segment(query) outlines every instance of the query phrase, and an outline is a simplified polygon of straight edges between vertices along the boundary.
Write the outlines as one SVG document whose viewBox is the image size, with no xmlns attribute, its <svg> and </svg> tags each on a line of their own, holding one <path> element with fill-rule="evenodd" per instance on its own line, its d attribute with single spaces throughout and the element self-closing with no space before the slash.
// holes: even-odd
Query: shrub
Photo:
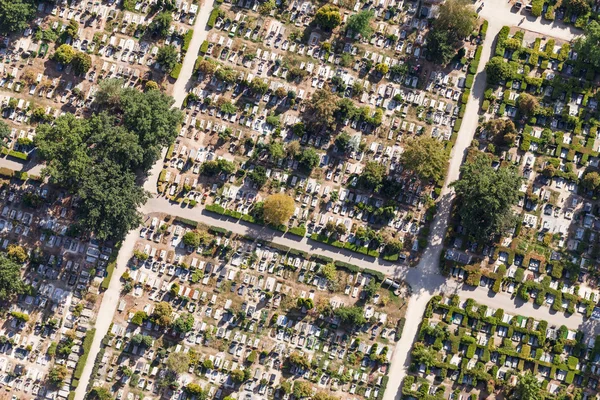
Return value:
<svg viewBox="0 0 600 400">
<path fill-rule="evenodd" d="M 183 42 L 182 49 L 183 52 L 187 52 L 188 49 L 194 32 L 193 29 L 191 29 L 187 31 L 183 38 Z"/>
<path fill-rule="evenodd" d="M 93 340 L 95 333 L 95 329 L 91 329 L 87 331 L 87 332 L 82 344 L 83 352 L 78 361 L 75 370 L 73 374 L 73 378 L 78 380 L 81 378 L 83 371 Z"/>
<path fill-rule="evenodd" d="M 204 54 L 208 51 L 209 44 L 208 41 L 205 40 L 202 44 L 200 48 L 200 52 Z M 199 59 L 201 59 L 200 56 Z"/>
<path fill-rule="evenodd" d="M 210 28 L 213 28 L 219 15 L 219 10 L 218 8 L 214 8 L 211 13 L 207 22 L 207 26 Z"/>
<path fill-rule="evenodd" d="M 182 64 L 178 62 L 170 73 L 170 77 L 173 79 L 178 79 L 180 73 L 182 68 Z"/>
<path fill-rule="evenodd" d="M 482 111 L 487 112 L 489 108 L 490 104 L 489 100 L 484 100 L 482 104 Z"/>
<path fill-rule="evenodd" d="M 466 78 L 465 85 L 466 88 L 471 89 L 473 85 L 474 78 L 474 74 L 470 73 L 469 73 Z"/>
</svg>

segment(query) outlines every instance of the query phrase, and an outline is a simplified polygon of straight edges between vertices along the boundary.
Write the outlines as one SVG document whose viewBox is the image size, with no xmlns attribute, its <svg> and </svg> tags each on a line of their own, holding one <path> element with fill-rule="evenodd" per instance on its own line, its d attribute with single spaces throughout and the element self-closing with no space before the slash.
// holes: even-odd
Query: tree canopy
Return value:
<svg viewBox="0 0 600 400">
<path fill-rule="evenodd" d="M 527 93 L 521 93 L 518 97 L 516 101 L 520 112 L 525 116 L 530 116 L 536 113 L 539 106 L 539 102 L 538 102 L 537 98 Z"/>
<path fill-rule="evenodd" d="M 168 35 L 170 26 L 172 21 L 172 16 L 170 11 L 164 10 L 157 14 L 152 21 L 150 25 L 150 30 L 160 37 L 165 37 Z"/>
<path fill-rule="evenodd" d="M 361 185 L 368 189 L 377 190 L 380 186 L 383 181 L 384 175 L 385 177 L 386 167 L 378 162 L 372 161 L 368 161 L 365 166 L 365 167 L 360 176 Z"/>
<path fill-rule="evenodd" d="M 342 18 L 338 8 L 332 5 L 326 4 L 318 10 L 315 16 L 315 21 L 322 29 L 327 30 L 331 30 L 341 24 Z"/>
<path fill-rule="evenodd" d="M 178 332 L 182 333 L 186 333 L 191 331 L 193 327 L 194 323 L 194 318 L 192 314 L 188 313 L 184 313 L 176 319 L 173 325 L 174 329 Z"/>
<path fill-rule="evenodd" d="M 593 20 L 587 24 L 584 30 L 585 34 L 576 40 L 575 45 L 577 52 L 581 54 L 582 58 L 589 62 L 597 68 L 600 68 L 600 25 L 597 21 Z"/>
<path fill-rule="evenodd" d="M 516 169 L 512 167 L 501 167 L 496 170 L 492 167 L 489 157 L 480 153 L 461 166 L 461 174 L 460 179 L 452 184 L 455 189 L 457 197 L 458 211 L 465 230 L 471 235 L 478 238 L 486 238 L 504 231 L 514 223 L 515 219 L 511 207 L 517 202 L 521 180 Z"/>
<path fill-rule="evenodd" d="M 318 89 L 313 93 L 309 104 L 307 117 L 315 127 L 327 128 L 332 127 L 335 121 L 334 115 L 337 110 L 337 96 L 327 89 Z"/>
<path fill-rule="evenodd" d="M 354 325 L 358 327 L 362 326 L 366 321 L 364 316 L 364 312 L 362 308 L 357 306 L 350 307 L 342 306 L 335 309 L 334 313 L 342 322 L 350 325 Z"/>
<path fill-rule="evenodd" d="M 33 1 L 23 0 L 0 0 L 0 33 L 8 33 L 21 31 L 25 29 L 30 21 L 35 15 L 35 7 Z"/>
<path fill-rule="evenodd" d="M 476 17 L 471 4 L 466 0 L 448 0 L 440 6 L 439 13 L 433 24 L 427 39 L 427 47 L 428 53 L 433 61 L 446 65 L 455 54 L 456 50 L 462 43 L 465 38 L 470 35 L 475 26 Z"/>
<path fill-rule="evenodd" d="M 512 66 L 501 57 L 497 56 L 490 59 L 486 65 L 485 69 L 487 78 L 487 82 L 491 84 L 497 84 L 502 81 L 507 80 L 511 78 L 513 74 L 513 70 Z"/>
<path fill-rule="evenodd" d="M 173 313 L 173 309 L 169 303 L 164 301 L 159 303 L 155 306 L 153 316 L 156 323 L 160 326 L 165 327 L 171 325 L 172 321 L 171 317 Z"/>
<path fill-rule="evenodd" d="M 160 154 L 160 149 L 174 140 L 182 118 L 180 111 L 171 108 L 173 99 L 154 89 L 145 93 L 131 88 L 124 89 L 109 80 L 105 80 L 101 84 L 98 100 L 100 112 L 92 115 L 87 119 L 79 119 L 70 114 L 66 114 L 56 119 L 53 125 L 42 124 L 38 128 L 35 140 L 40 156 L 47 163 L 43 173 L 50 178 L 52 182 L 61 186 L 78 196 L 77 210 L 81 227 L 87 231 L 92 232 L 101 240 L 112 238 L 118 239 L 141 222 L 137 208 L 146 201 L 146 194 L 136 181 L 148 171 Z"/>
<path fill-rule="evenodd" d="M 166 45 L 159 48 L 157 55 L 157 62 L 164 68 L 166 72 L 170 72 L 174 69 L 178 62 L 179 54 L 175 46 L 171 45 Z"/>
<path fill-rule="evenodd" d="M 431 137 L 423 136 L 419 136 L 408 140 L 405 145 L 404 151 L 401 155 L 401 163 L 408 169 L 416 174 L 421 180 L 430 180 L 439 181 L 443 179 L 448 163 L 448 155 L 442 142 Z"/>
<path fill-rule="evenodd" d="M 76 53 L 72 46 L 65 44 L 61 44 L 55 51 L 53 55 L 53 59 L 59 63 L 65 64 L 69 64 L 72 60 Z"/>
<path fill-rule="evenodd" d="M 600 174 L 595 171 L 591 171 L 593 172 L 588 172 L 583 178 L 581 182 L 582 186 L 586 189 L 592 191 L 597 190 L 600 186 Z"/>
<path fill-rule="evenodd" d="M 0 253 L 0 301 L 8 300 L 27 291 L 27 286 L 21 278 L 21 266 L 15 261 L 6 256 L 4 253 Z"/>
<path fill-rule="evenodd" d="M 282 193 L 278 193 L 269 196 L 265 199 L 263 207 L 263 213 L 265 222 L 276 226 L 285 225 L 293 213 L 295 208 L 295 204 L 293 198 Z"/>
<path fill-rule="evenodd" d="M 517 385 L 515 389 L 516 398 L 522 400 L 543 400 L 544 397 L 541 392 L 542 392 L 540 383 L 534 375 L 530 373 L 528 373 L 521 376 Z"/>
<path fill-rule="evenodd" d="M 178 374 L 184 373 L 189 367 L 190 361 L 190 357 L 188 353 L 178 352 L 172 352 L 167 359 L 166 364 L 168 369 Z"/>
<path fill-rule="evenodd" d="M 517 131 L 515 126 L 512 120 L 508 119 L 503 119 L 499 118 L 497 119 L 490 120 L 484 124 L 484 128 L 487 132 L 488 136 L 495 144 L 500 145 L 511 145 L 515 142 Z"/>
<path fill-rule="evenodd" d="M 374 12 L 371 10 L 363 10 L 359 12 L 350 16 L 347 21 L 346 27 L 350 30 L 355 34 L 359 34 L 363 37 L 368 37 L 372 34 L 373 30 L 371 27 L 371 21 L 374 16 Z"/>
</svg>

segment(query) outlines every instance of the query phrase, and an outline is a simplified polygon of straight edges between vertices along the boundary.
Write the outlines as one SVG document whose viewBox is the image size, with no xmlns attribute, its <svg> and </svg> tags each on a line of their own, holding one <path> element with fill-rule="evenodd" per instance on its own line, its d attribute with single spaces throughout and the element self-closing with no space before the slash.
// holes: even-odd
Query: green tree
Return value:
<svg viewBox="0 0 600 400">
<path fill-rule="evenodd" d="M 580 16 L 584 16 L 590 12 L 591 8 L 590 3 L 586 0 L 565 0 L 560 4 L 568 9 L 570 13 Z"/>
<path fill-rule="evenodd" d="M 335 142 L 336 146 L 340 152 L 346 152 L 350 147 L 351 141 L 351 137 L 348 133 L 344 131 L 336 137 Z"/>
<path fill-rule="evenodd" d="M 141 223 L 141 215 L 137 210 L 146 200 L 146 193 L 137 183 L 138 176 L 144 175 L 158 157 L 162 148 L 170 143 L 176 137 L 182 116 L 180 111 L 171 108 L 173 99 L 155 90 L 144 93 L 132 88 L 123 89 L 118 81 L 116 85 L 110 80 L 101 82 L 101 89 L 98 93 L 99 106 L 102 111 L 86 119 L 79 119 L 70 114 L 66 114 L 56 119 L 53 125 L 42 124 L 38 127 L 35 141 L 40 157 L 47 162 L 43 174 L 50 177 L 51 182 L 60 185 L 79 197 L 78 208 L 78 222 L 81 227 L 95 234 L 99 239 L 120 238 L 133 228 Z M 110 91 L 105 93 L 107 87 Z"/>
<path fill-rule="evenodd" d="M 192 314 L 188 313 L 184 313 L 176 319 L 173 325 L 174 328 L 177 332 L 184 333 L 190 332 L 193 328 L 194 322 L 194 318 Z"/>
<path fill-rule="evenodd" d="M 332 5 L 326 4 L 317 11 L 314 21 L 323 29 L 329 31 L 335 28 L 341 24 L 342 18 L 338 8 Z"/>
<path fill-rule="evenodd" d="M 159 88 L 158 84 L 154 81 L 152 80 L 150 80 L 146 82 L 145 86 L 145 90 L 147 91 L 154 90 L 158 90 Z"/>
<path fill-rule="evenodd" d="M 20 264 L 9 258 L 4 253 L 0 253 L 0 301 L 12 300 L 16 296 L 25 293 L 27 290 L 27 286 L 21 278 L 21 268 Z"/>
<path fill-rule="evenodd" d="M 283 145 L 279 142 L 274 141 L 270 143 L 268 147 L 268 151 L 273 160 L 277 160 L 282 159 L 285 157 L 285 151 Z"/>
<path fill-rule="evenodd" d="M 385 165 L 372 161 L 368 161 L 365 166 L 365 167 L 360 176 L 361 185 L 368 189 L 374 190 L 378 190 L 382 182 L 385 175 L 386 169 Z"/>
<path fill-rule="evenodd" d="M 170 72 L 174 69 L 178 62 L 179 54 L 175 46 L 171 45 L 166 45 L 159 48 L 157 55 L 157 62 L 164 68 L 166 72 Z"/>
<path fill-rule="evenodd" d="M 526 373 L 520 377 L 519 381 L 515 389 L 516 398 L 520 400 L 544 400 L 540 383 L 534 375 L 530 373 Z"/>
<path fill-rule="evenodd" d="M 265 200 L 263 206 L 263 215 L 265 222 L 275 226 L 280 226 L 286 224 L 289 219 L 292 215 L 295 209 L 295 204 L 293 198 L 282 193 L 279 193 L 268 196 Z"/>
<path fill-rule="evenodd" d="M 331 282 L 335 282 L 337 279 L 337 270 L 334 263 L 330 263 L 323 265 L 321 269 L 321 273 L 327 280 Z"/>
<path fill-rule="evenodd" d="M 600 67 L 600 25 L 596 20 L 592 20 L 584 27 L 584 35 L 575 40 L 575 49 L 580 55 L 580 57 L 598 68 Z"/>
<path fill-rule="evenodd" d="M 66 379 L 68 372 L 67 368 L 63 365 L 56 365 L 49 371 L 48 378 L 51 384 L 58 385 L 61 383 Z"/>
<path fill-rule="evenodd" d="M 308 171 L 311 171 L 319 164 L 320 158 L 319 154 L 311 147 L 305 147 L 302 151 L 297 157 L 297 161 L 298 160 L 302 168 Z"/>
<path fill-rule="evenodd" d="M 111 400 L 114 398 L 113 397 L 110 391 L 106 388 L 100 386 L 96 386 L 91 389 L 86 398 L 86 399 L 93 400 Z"/>
<path fill-rule="evenodd" d="M 166 364 L 168 369 L 173 372 L 177 374 L 181 374 L 187 371 L 189 367 L 190 361 L 189 353 L 177 352 L 172 352 L 167 359 Z"/>
<path fill-rule="evenodd" d="M 3 121 L 0 120 L 0 147 L 5 147 L 7 146 L 5 140 L 6 140 L 10 137 L 11 131 L 10 127 Z"/>
<path fill-rule="evenodd" d="M 433 138 L 423 135 L 407 140 L 405 144 L 403 153 L 401 155 L 400 161 L 406 168 L 416 174 L 420 179 L 425 181 L 432 180 L 436 182 L 443 180 L 448 164 L 448 155 L 442 142 Z"/>
<path fill-rule="evenodd" d="M 208 399 L 208 394 L 209 394 L 208 390 L 203 389 L 200 385 L 193 383 L 188 383 L 184 389 L 186 393 L 198 400 L 204 400 Z"/>
<path fill-rule="evenodd" d="M 337 110 L 337 96 L 327 89 L 317 89 L 312 95 L 308 109 L 308 118 L 315 127 L 324 128 L 329 128 L 335 123 L 334 115 Z"/>
<path fill-rule="evenodd" d="M 598 189 L 600 186 L 600 174 L 595 171 L 591 171 L 593 172 L 588 172 L 583 178 L 581 182 L 582 186 L 586 189 L 590 191 L 594 191 Z"/>
<path fill-rule="evenodd" d="M 475 27 L 476 17 L 471 4 L 466 0 L 450 0 L 443 3 L 440 7 L 438 17 L 434 20 L 432 28 L 429 33 L 427 39 L 427 47 L 428 53 L 432 60 L 440 63 L 444 65 L 448 63 L 454 55 L 464 39 L 472 32 Z"/>
<path fill-rule="evenodd" d="M 245 375 L 243 370 L 241 369 L 237 369 L 232 371 L 231 371 L 230 375 L 233 381 L 237 383 L 241 383 L 244 382 L 245 378 Z"/>
<path fill-rule="evenodd" d="M 310 363 L 306 357 L 307 356 L 301 355 L 300 354 L 300 353 L 293 351 L 289 356 L 289 362 L 293 365 L 304 370 L 308 370 L 310 367 Z"/>
<path fill-rule="evenodd" d="M 275 0 L 267 0 L 262 3 L 259 6 L 258 10 L 261 15 L 265 15 L 265 16 L 270 14 L 272 10 L 276 9 L 276 5 Z"/>
<path fill-rule="evenodd" d="M 266 173 L 266 169 L 262 166 L 256 166 L 252 172 L 248 174 L 248 178 L 259 188 L 261 188 L 267 182 L 268 178 Z"/>
<path fill-rule="evenodd" d="M 367 300 L 369 300 L 374 297 L 377 291 L 380 287 L 379 283 L 376 279 L 372 278 L 371 278 L 368 283 L 368 284 L 363 287 L 363 291 L 365 294 Z"/>
<path fill-rule="evenodd" d="M 412 358 L 415 362 L 419 364 L 423 364 L 429 367 L 433 366 L 436 360 L 437 360 L 437 356 L 433 349 L 424 345 L 423 343 L 417 342 L 413 347 L 412 354 Z"/>
<path fill-rule="evenodd" d="M 357 306 L 348 307 L 346 306 L 342 306 L 335 309 L 334 314 L 344 323 L 358 327 L 362 326 L 366 321 L 364 316 L 364 312 L 362 308 Z"/>
<path fill-rule="evenodd" d="M 192 246 L 190 247 L 196 248 L 200 246 L 204 239 L 204 235 L 202 235 L 199 231 L 195 230 L 192 230 L 192 231 L 185 232 L 187 233 L 183 236 L 182 240 L 186 246 Z"/>
<path fill-rule="evenodd" d="M 131 320 L 131 323 L 140 326 L 145 322 L 148 317 L 146 312 L 142 311 L 137 311 L 134 315 Z"/>
<path fill-rule="evenodd" d="M 452 184 L 455 189 L 457 197 L 458 210 L 463 226 L 470 235 L 477 238 L 486 238 L 502 232 L 515 223 L 515 219 L 511 207 L 517 202 L 521 180 L 515 168 L 509 167 L 501 167 L 496 170 L 492 167 L 489 157 L 480 153 L 462 165 L 460 179 Z"/>
<path fill-rule="evenodd" d="M 510 146 L 514 143 L 516 138 L 517 132 L 516 128 L 512 120 L 508 119 L 501 119 L 499 118 L 490 120 L 484 124 L 484 128 L 491 139 L 498 145 L 506 145 Z"/>
<path fill-rule="evenodd" d="M 163 301 L 156 305 L 153 313 L 153 317 L 155 321 L 159 326 L 166 327 L 171 325 L 172 319 L 171 317 L 173 313 L 172 306 L 168 303 Z"/>
<path fill-rule="evenodd" d="M 355 34 L 359 34 L 363 37 L 368 38 L 372 34 L 373 30 L 371 27 L 371 22 L 374 16 L 374 12 L 371 10 L 363 10 L 359 12 L 350 16 L 347 21 L 346 28 L 351 31 Z"/>
<path fill-rule="evenodd" d="M 88 72 L 92 65 L 92 61 L 91 56 L 83 52 L 77 52 L 72 59 L 72 64 L 74 72 L 79 75 L 84 75 Z"/>
<path fill-rule="evenodd" d="M 8 246 L 7 251 L 8 257 L 18 263 L 22 264 L 26 262 L 28 258 L 28 256 L 27 252 L 22 246 L 14 244 L 12 244 Z"/>
<path fill-rule="evenodd" d="M 170 11 L 166 10 L 158 13 L 152 21 L 150 25 L 150 30 L 157 35 L 164 38 L 169 34 L 169 30 L 172 22 L 172 16 Z"/>
<path fill-rule="evenodd" d="M 263 80 L 263 79 L 256 77 L 249 83 L 249 85 L 248 86 L 252 92 L 257 93 L 255 94 L 263 95 L 267 92 L 269 88 L 268 83 Z"/>
<path fill-rule="evenodd" d="M 485 68 L 487 78 L 487 82 L 491 84 L 497 84 L 503 81 L 511 79 L 513 75 L 513 69 L 509 63 L 504 61 L 503 57 L 496 56 L 489 60 Z"/>
<path fill-rule="evenodd" d="M 378 63 L 375 67 L 375 69 L 379 74 L 384 75 L 388 73 L 389 71 L 389 67 L 387 64 L 383 63 Z"/>
<path fill-rule="evenodd" d="M 65 44 L 58 46 L 53 55 L 53 59 L 59 63 L 64 64 L 70 64 L 74 57 L 75 57 L 76 53 L 72 46 Z"/>
<path fill-rule="evenodd" d="M 0 33 L 8 34 L 14 32 L 18 32 L 24 30 L 30 21 L 35 15 L 35 6 L 33 1 L 19 0 L 0 0 Z"/>
<path fill-rule="evenodd" d="M 217 65 L 214 61 L 208 60 L 203 59 L 198 62 L 196 67 L 197 71 L 198 71 L 206 76 L 212 76 L 215 72 L 217 69 Z"/>
<path fill-rule="evenodd" d="M 533 96 L 527 93 L 521 93 L 517 98 L 517 104 L 520 111 L 526 117 L 534 115 L 537 111 L 539 107 L 539 103 L 537 99 Z"/>
</svg>

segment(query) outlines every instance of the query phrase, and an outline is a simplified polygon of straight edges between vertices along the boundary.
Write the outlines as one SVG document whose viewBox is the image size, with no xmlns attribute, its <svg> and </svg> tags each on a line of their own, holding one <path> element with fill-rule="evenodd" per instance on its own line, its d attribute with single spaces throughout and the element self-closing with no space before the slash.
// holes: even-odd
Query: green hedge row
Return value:
<svg viewBox="0 0 600 400">
<path fill-rule="evenodd" d="M 209 45 L 208 41 L 204 40 L 200 48 L 200 52 L 203 54 L 205 54 L 208 50 Z M 198 67 L 198 64 L 202 59 L 203 58 L 199 56 L 197 59 L 195 69 L 199 68 Z"/>
<path fill-rule="evenodd" d="M 194 33 L 193 29 L 191 29 L 187 31 L 183 38 L 183 41 L 182 50 L 185 54 L 189 48 L 190 43 Z"/>
<path fill-rule="evenodd" d="M 170 77 L 175 80 L 178 79 L 179 76 L 182 68 L 182 64 L 178 62 L 170 73 Z"/>
<path fill-rule="evenodd" d="M 314 233 L 309 237 L 313 240 L 330 245 L 335 247 L 344 249 L 352 251 L 357 253 L 371 256 L 376 258 L 380 255 L 378 251 L 362 246 L 357 246 L 351 243 L 347 242 L 342 242 L 322 234 L 318 234 Z"/>
<path fill-rule="evenodd" d="M 87 331 L 86 336 L 84 337 L 82 346 L 83 350 L 83 354 L 80 356 L 73 374 L 73 379 L 77 380 L 81 379 L 82 374 L 85 366 L 94 337 L 95 333 L 95 328 L 94 328 Z"/>
<path fill-rule="evenodd" d="M 219 9 L 214 7 L 211 13 L 207 22 L 207 26 L 210 28 L 213 28 L 215 24 L 219 14 Z"/>
</svg>

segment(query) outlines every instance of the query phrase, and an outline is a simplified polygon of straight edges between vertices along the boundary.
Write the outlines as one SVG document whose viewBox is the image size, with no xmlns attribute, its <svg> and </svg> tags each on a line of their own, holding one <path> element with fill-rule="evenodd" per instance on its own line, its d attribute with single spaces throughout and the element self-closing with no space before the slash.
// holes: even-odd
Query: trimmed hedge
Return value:
<svg viewBox="0 0 600 400">
<path fill-rule="evenodd" d="M 298 236 L 303 237 L 306 235 L 306 229 L 304 225 L 301 225 L 299 226 L 288 229 L 288 233 Z"/>
<path fill-rule="evenodd" d="M 467 89 L 471 89 L 473 85 L 474 79 L 475 78 L 474 74 L 469 72 L 469 73 L 466 78 L 465 85 L 465 86 Z"/>
<path fill-rule="evenodd" d="M 182 68 L 182 64 L 181 63 L 177 63 L 176 65 L 170 73 L 170 77 L 174 79 L 178 79 L 180 73 Z"/>
<path fill-rule="evenodd" d="M 189 226 L 194 229 L 196 229 L 198 226 L 198 222 L 197 222 L 193 220 L 184 218 L 177 216 L 175 217 L 175 221 Z"/>
<path fill-rule="evenodd" d="M 209 45 L 208 41 L 204 40 L 200 48 L 200 52 L 203 54 L 205 54 L 208 50 Z M 203 60 L 202 59 L 201 57 L 198 57 L 197 62 L 198 64 L 199 60 Z M 197 65 L 196 68 L 194 69 L 197 69 Z"/>
<path fill-rule="evenodd" d="M 107 274 L 103 280 L 101 284 L 101 289 L 106 290 L 108 289 L 114 270 L 116 266 L 116 261 L 112 261 L 114 262 L 109 263 L 106 270 Z"/>
<path fill-rule="evenodd" d="M 81 378 L 89 353 L 94 338 L 95 332 L 95 328 L 91 328 L 93 329 L 88 330 L 82 344 L 83 352 L 78 361 L 75 369 L 73 375 L 73 379 L 79 380 Z"/>
<path fill-rule="evenodd" d="M 10 150 L 3 146 L 2 150 L 2 154 L 8 155 L 10 157 L 16 158 L 23 161 L 27 161 L 29 158 L 29 154 L 13 150 Z"/>
<path fill-rule="evenodd" d="M 193 29 L 191 29 L 187 31 L 183 38 L 183 41 L 182 50 L 185 54 L 189 48 L 190 43 L 194 33 Z"/>
<path fill-rule="evenodd" d="M 219 9 L 217 8 L 213 8 L 209 17 L 208 22 L 207 20 L 207 25 L 209 28 L 213 28 L 215 24 L 219 14 Z"/>
</svg>

